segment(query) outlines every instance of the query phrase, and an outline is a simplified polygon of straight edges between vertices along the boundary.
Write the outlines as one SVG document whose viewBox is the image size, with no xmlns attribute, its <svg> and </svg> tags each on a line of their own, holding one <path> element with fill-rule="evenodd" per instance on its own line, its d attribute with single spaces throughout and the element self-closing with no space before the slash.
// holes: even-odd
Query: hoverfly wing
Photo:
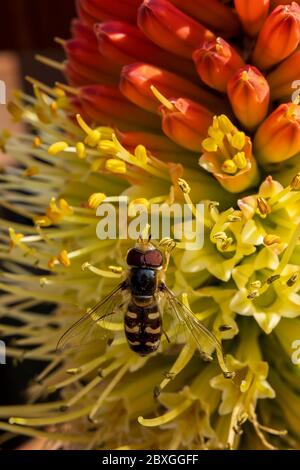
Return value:
<svg viewBox="0 0 300 470">
<path fill-rule="evenodd" d="M 101 327 L 105 328 L 106 325 L 109 331 L 109 320 L 117 314 L 126 309 L 129 299 L 127 285 L 123 282 L 114 289 L 104 298 L 91 308 L 87 310 L 86 314 L 70 327 L 62 336 L 59 340 L 56 348 L 57 352 L 61 352 L 67 349 L 76 348 L 83 345 L 87 345 L 101 338 L 106 335 L 100 335 L 100 331 L 105 332 Z"/>
<path fill-rule="evenodd" d="M 216 351 L 219 364 L 225 377 L 232 378 L 234 374 L 230 372 L 226 364 L 221 344 L 214 334 L 199 320 L 195 316 L 192 311 L 179 300 L 168 287 L 165 287 L 163 291 L 169 308 L 175 315 L 178 321 L 182 327 L 188 330 L 190 338 L 198 349 L 202 357 L 211 360 L 211 355 L 214 350 Z"/>
</svg>

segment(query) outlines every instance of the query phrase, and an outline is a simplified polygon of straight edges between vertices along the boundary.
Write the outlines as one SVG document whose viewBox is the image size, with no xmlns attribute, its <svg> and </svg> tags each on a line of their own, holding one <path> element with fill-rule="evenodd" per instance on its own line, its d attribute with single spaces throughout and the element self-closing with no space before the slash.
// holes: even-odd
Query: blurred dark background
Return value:
<svg viewBox="0 0 300 470">
<path fill-rule="evenodd" d="M 53 37 L 58 35 L 64 37 L 68 37 L 69 33 L 69 19 L 75 15 L 75 0 L 1 0 L 0 41 L 0 48 L 19 51 L 39 49 L 45 49 L 53 47 Z"/>
<path fill-rule="evenodd" d="M 64 56 L 62 49 L 54 41 L 54 37 L 69 38 L 70 34 L 70 20 L 75 16 L 76 12 L 75 4 L 77 0 L 10 0 L 1 2 L 0 39 L 0 51 L 10 51 L 16 54 L 20 62 L 21 77 L 27 74 L 41 77 L 45 83 L 53 83 L 53 79 L 61 78 L 58 73 L 40 64 L 34 60 L 34 56 L 38 53 L 43 54 L 55 59 L 62 60 Z M 0 63 L 0 76 L 1 74 L 1 61 Z"/>
<path fill-rule="evenodd" d="M 9 100 L 12 91 L 17 88 L 21 88 L 31 93 L 32 87 L 23 79 L 28 74 L 48 84 L 52 84 L 57 80 L 63 81 L 60 72 L 51 69 L 35 61 L 35 54 L 41 54 L 60 61 L 64 59 L 64 54 L 61 48 L 54 41 L 54 37 L 70 38 L 70 21 L 75 15 L 75 0 L 1 0 L 0 29 L 0 80 L 4 80 L 7 86 L 7 100 Z M 9 358 L 6 366 L 0 364 L 0 405 L 22 403 L 25 398 L 23 392 L 30 378 L 41 369 L 42 365 L 31 361 L 17 365 Z M 21 125 L 16 126 L 11 124 L 9 116 L 4 105 L 0 105 L 0 129 L 7 128 L 13 131 L 21 130 Z M 8 163 L 9 157 L 0 154 L 0 169 Z M 11 444 L 18 445 L 18 441 Z"/>
</svg>

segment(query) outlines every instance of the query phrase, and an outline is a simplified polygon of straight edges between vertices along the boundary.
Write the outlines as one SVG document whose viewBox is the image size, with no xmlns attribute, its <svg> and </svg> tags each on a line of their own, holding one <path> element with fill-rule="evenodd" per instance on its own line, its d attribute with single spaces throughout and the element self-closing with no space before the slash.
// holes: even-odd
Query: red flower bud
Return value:
<svg viewBox="0 0 300 470">
<path fill-rule="evenodd" d="M 187 152 L 180 147 L 173 143 L 166 137 L 162 135 L 153 134 L 148 132 L 123 132 L 116 130 L 116 134 L 118 139 L 124 147 L 128 149 L 129 151 L 134 152 L 135 148 L 142 143 L 146 147 L 147 151 L 151 153 L 158 158 L 164 161 L 177 162 L 182 162 L 184 151 L 184 158 L 187 159 Z M 193 154 L 190 156 L 194 158 Z"/>
<path fill-rule="evenodd" d="M 206 42 L 198 49 L 194 52 L 193 57 L 200 78 L 209 86 L 223 92 L 227 92 L 227 85 L 228 81 L 237 70 L 245 65 L 244 61 L 236 51 L 226 41 L 221 38 L 217 38 L 209 42 Z"/>
<path fill-rule="evenodd" d="M 195 101 L 202 103 L 210 109 L 216 109 L 223 105 L 222 100 L 188 81 L 168 71 L 149 65 L 142 63 L 136 63 L 124 67 L 122 70 L 120 88 L 122 92 L 128 99 L 146 110 L 157 113 L 159 105 L 157 100 L 151 90 L 151 85 L 154 85 L 167 99 L 174 98 L 186 97 Z"/>
<path fill-rule="evenodd" d="M 105 22 L 107 23 L 96 24 L 94 28 L 97 39 L 98 39 L 99 49 L 102 54 L 109 59 L 122 66 L 136 62 L 147 58 L 148 63 L 160 66 L 176 72 L 185 74 L 195 80 L 197 75 L 191 62 L 165 51 L 154 44 L 137 28 L 129 24 L 117 21 Z"/>
<path fill-rule="evenodd" d="M 269 16 L 266 20 L 259 34 L 253 55 L 254 62 L 259 68 L 266 69 L 286 58 L 297 49 L 300 39 L 300 6 L 293 1 L 291 5 L 282 5 L 277 7 Z"/>
<path fill-rule="evenodd" d="M 97 47 L 97 41 L 94 33 L 93 28 L 88 25 L 77 19 L 73 19 L 71 24 L 71 28 L 72 36 L 77 39 L 82 39 L 87 41 L 94 45 L 96 49 Z"/>
<path fill-rule="evenodd" d="M 252 130 L 256 128 L 266 116 L 268 111 L 270 95 L 270 92 L 268 83 L 262 74 L 254 67 L 247 65 L 247 66 L 239 70 L 230 80 L 228 84 L 228 93 L 231 104 L 235 114 L 239 120 L 247 129 Z"/>
<path fill-rule="evenodd" d="M 202 141 L 206 138 L 208 129 L 213 120 L 213 114 L 202 106 L 188 99 L 181 98 L 170 102 L 171 107 L 161 106 L 160 110 L 162 114 L 162 124 L 163 130 L 168 137 L 178 144 L 190 150 L 200 152 Z"/>
<path fill-rule="evenodd" d="M 235 7 L 243 26 L 244 30 L 251 36 L 256 36 L 260 30 L 268 14 L 270 6 L 270 0 L 234 0 Z"/>
<path fill-rule="evenodd" d="M 210 40 L 214 38 L 214 34 L 196 21 L 183 13 L 166 0 L 144 0 L 139 10 L 138 21 L 138 25 L 151 40 L 163 48 L 184 57 L 190 59 L 193 51 L 205 40 Z"/>
<path fill-rule="evenodd" d="M 137 107 L 128 101 L 120 92 L 118 88 L 99 85 L 93 85 L 80 88 L 78 94 L 83 109 L 89 120 L 106 125 L 117 126 L 125 130 L 140 128 L 142 127 L 156 130 L 160 128 L 160 122 L 157 117 Z"/>
<path fill-rule="evenodd" d="M 84 39 L 70 39 L 64 43 L 64 48 L 68 58 L 68 61 L 65 67 L 65 73 L 70 83 L 76 85 L 91 84 L 95 82 L 109 84 L 117 83 L 118 73 L 117 65 L 108 59 L 101 56 L 97 48 L 97 43 L 93 43 Z"/>
<path fill-rule="evenodd" d="M 284 161 L 294 156 L 300 152 L 300 106 L 292 103 L 280 105 L 260 126 L 255 136 L 254 143 L 254 149 L 256 157 L 262 164 L 277 163 Z"/>
<path fill-rule="evenodd" d="M 199 21 L 199 22 L 216 31 L 221 35 L 230 36 L 235 36 L 239 31 L 240 25 L 237 17 L 233 10 L 225 5 L 219 0 L 194 0 L 190 1 L 184 0 L 169 0 L 181 10 Z"/>
<path fill-rule="evenodd" d="M 85 22 L 92 26 L 95 22 L 117 19 L 131 23 L 135 23 L 136 21 L 137 10 L 142 2 L 142 0 L 115 0 L 111 1 L 107 0 L 77 0 L 77 6 L 78 16 Z"/>
</svg>

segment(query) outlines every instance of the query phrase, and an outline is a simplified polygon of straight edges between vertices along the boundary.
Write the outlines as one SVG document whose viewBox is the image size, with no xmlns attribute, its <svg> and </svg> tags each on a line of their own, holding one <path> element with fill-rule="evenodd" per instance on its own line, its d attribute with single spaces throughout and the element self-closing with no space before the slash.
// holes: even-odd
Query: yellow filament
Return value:
<svg viewBox="0 0 300 470">
<path fill-rule="evenodd" d="M 173 104 L 163 95 L 160 93 L 154 85 L 151 85 L 150 88 L 152 92 L 159 102 L 169 110 L 172 111 L 175 109 Z"/>
<path fill-rule="evenodd" d="M 101 138 L 101 133 L 97 130 L 93 130 L 83 119 L 80 114 L 77 114 L 76 117 L 78 123 L 81 128 L 87 135 L 85 142 L 90 146 L 95 148 L 98 144 Z"/>
<path fill-rule="evenodd" d="M 181 414 L 191 406 L 193 402 L 191 399 L 188 399 L 184 401 L 183 400 L 182 404 L 170 411 L 159 417 L 151 419 L 146 419 L 140 416 L 137 421 L 142 425 L 146 427 L 153 427 L 160 426 L 164 424 L 168 423 L 173 420 Z"/>
<path fill-rule="evenodd" d="M 119 382 L 125 374 L 130 366 L 130 364 L 125 364 L 118 372 L 115 376 L 111 381 L 104 391 L 100 396 L 92 410 L 89 416 L 91 420 L 95 420 L 94 419 L 98 411 L 102 404 L 106 399 L 111 392 Z"/>
</svg>

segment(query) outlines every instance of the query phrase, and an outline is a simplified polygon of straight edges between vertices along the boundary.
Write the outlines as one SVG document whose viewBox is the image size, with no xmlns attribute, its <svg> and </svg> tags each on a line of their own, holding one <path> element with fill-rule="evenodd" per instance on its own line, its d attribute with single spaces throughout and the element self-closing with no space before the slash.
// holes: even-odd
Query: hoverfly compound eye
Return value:
<svg viewBox="0 0 300 470">
<path fill-rule="evenodd" d="M 155 269 L 160 268 L 163 264 L 163 258 L 162 254 L 159 250 L 155 249 L 149 250 L 145 252 L 139 250 L 135 248 L 128 251 L 127 258 L 127 265 L 131 267 L 145 267 Z"/>
<path fill-rule="evenodd" d="M 162 254 L 159 250 L 155 249 L 153 250 L 147 251 L 144 256 L 145 256 L 145 263 L 147 267 L 154 268 L 158 268 L 162 266 L 163 264 L 163 258 Z"/>
<path fill-rule="evenodd" d="M 126 261 L 128 266 L 136 267 L 140 267 L 144 265 L 145 265 L 144 252 L 140 251 L 135 248 L 128 250 L 127 258 Z"/>
</svg>

